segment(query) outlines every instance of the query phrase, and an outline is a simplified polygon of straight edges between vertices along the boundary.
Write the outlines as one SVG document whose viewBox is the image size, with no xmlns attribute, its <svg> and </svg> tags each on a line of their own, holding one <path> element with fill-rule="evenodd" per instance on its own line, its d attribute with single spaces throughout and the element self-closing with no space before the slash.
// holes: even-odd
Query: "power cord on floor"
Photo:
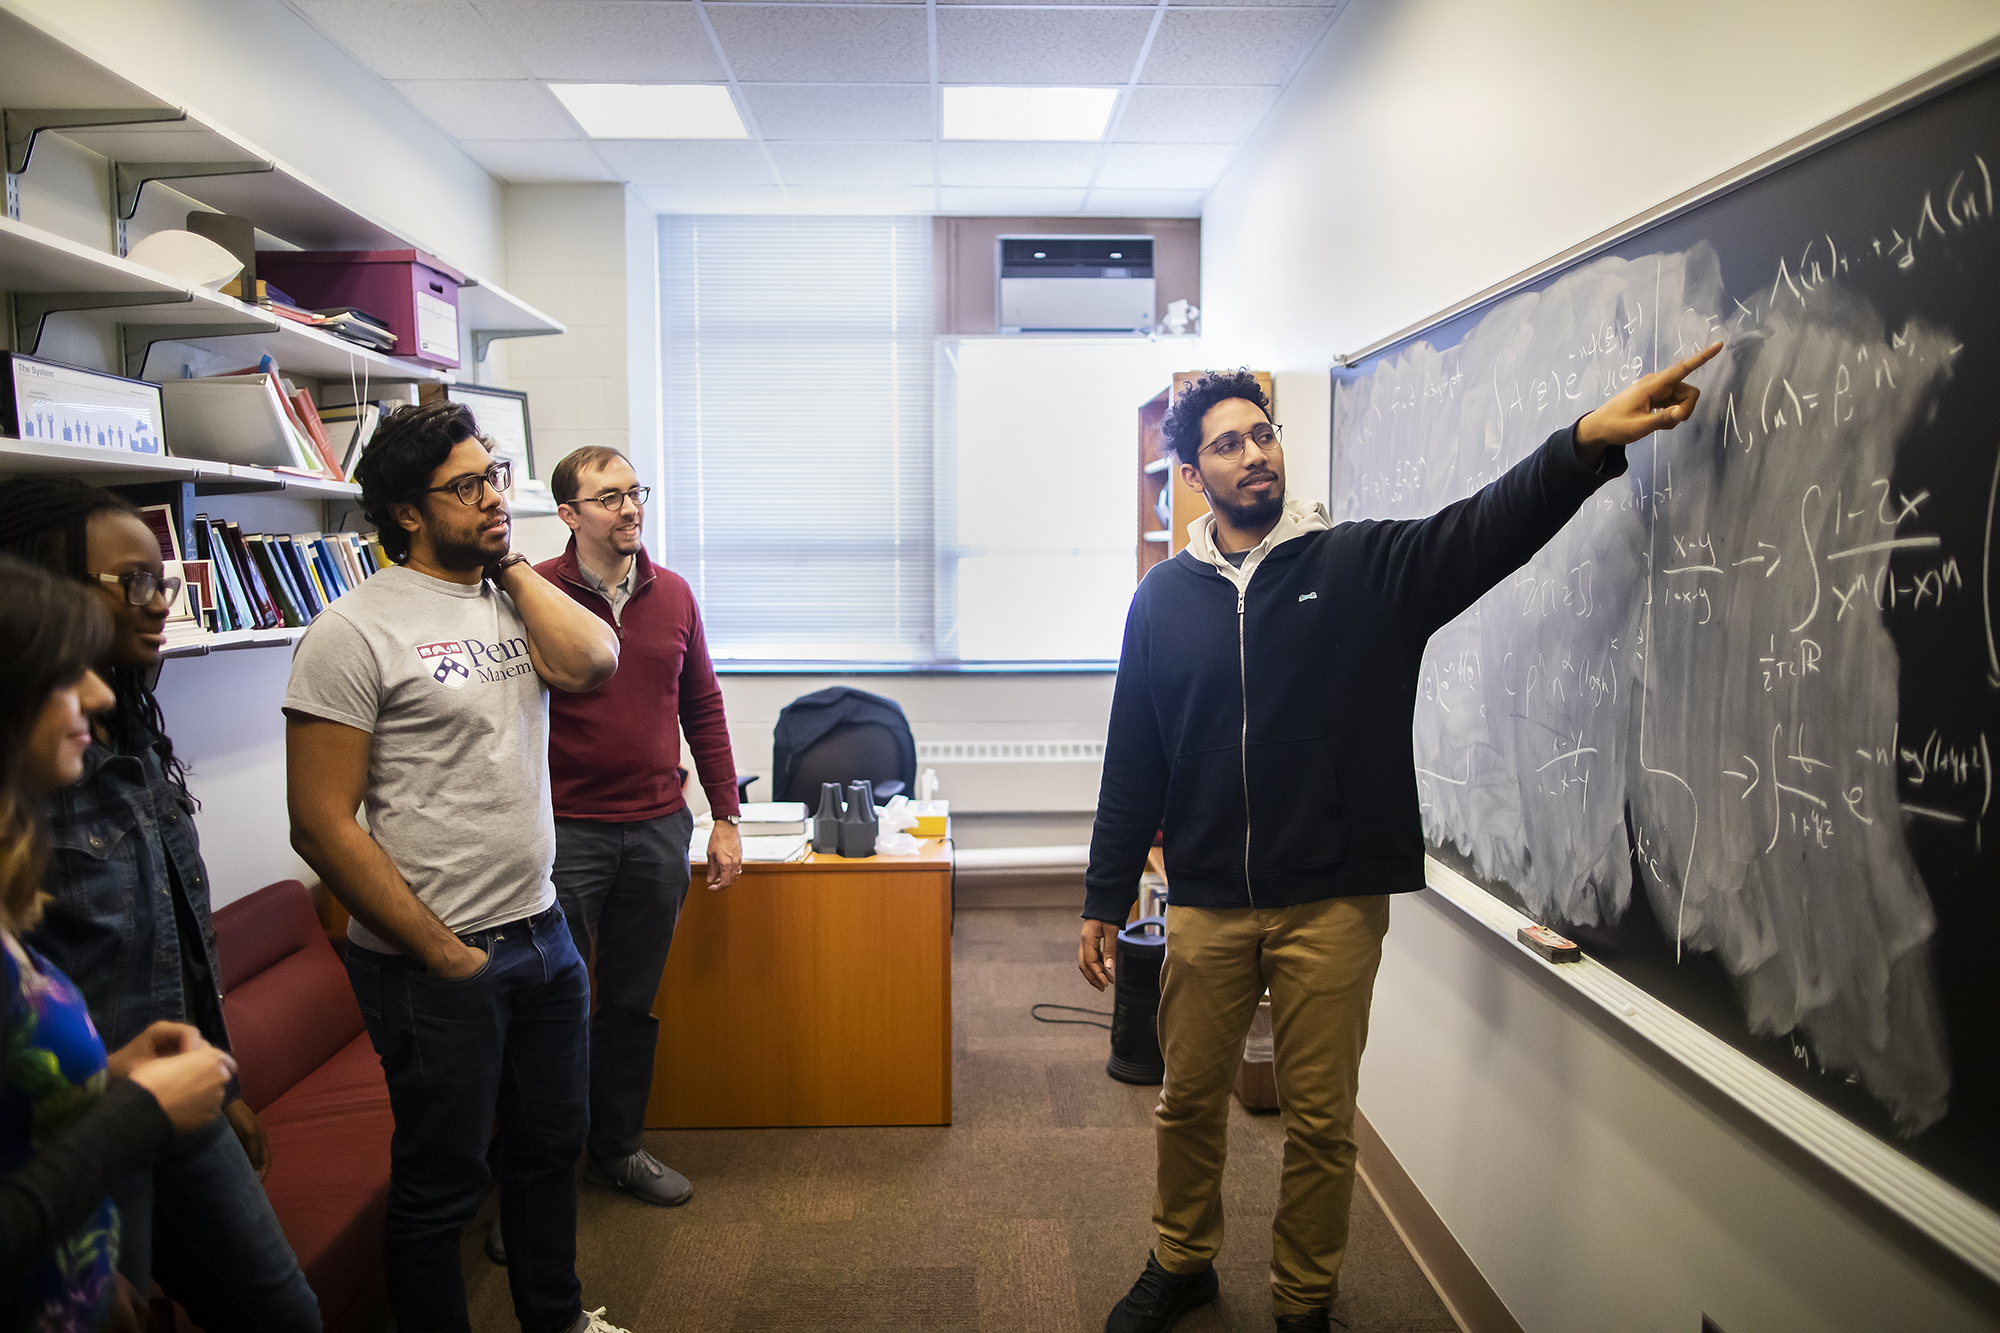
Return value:
<svg viewBox="0 0 2000 1333">
<path fill-rule="evenodd" d="M 1091 1010 L 1072 1006 L 1044 1003 L 1030 1006 L 1031 1017 L 1040 1022 L 1054 1024 L 1068 1024 L 1097 1026 L 1110 1031 L 1112 1023 L 1094 1021 L 1098 1019 L 1109 1019 L 1114 1016 L 1109 1012 Z M 1094 1016 L 1087 1018 L 1048 1018 L 1037 1011 L 1051 1009 Z"/>
</svg>

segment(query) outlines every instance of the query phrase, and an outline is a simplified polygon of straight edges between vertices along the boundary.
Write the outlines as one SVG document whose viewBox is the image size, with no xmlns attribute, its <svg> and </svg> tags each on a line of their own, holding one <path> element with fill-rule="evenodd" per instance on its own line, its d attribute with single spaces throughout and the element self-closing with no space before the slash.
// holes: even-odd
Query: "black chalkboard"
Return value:
<svg viewBox="0 0 2000 1333">
<path fill-rule="evenodd" d="M 1420 516 L 1471 492 L 1624 385 L 1721 337 L 1726 351 L 1694 377 L 1704 396 L 1692 422 L 1631 447 L 1628 467 L 1533 561 L 1433 639 L 1425 658 L 1414 737 L 1426 833 L 1439 857 L 1988 1206 L 2000 1208 L 2000 811 L 1993 764 L 2000 751 L 2000 563 L 1994 515 L 2000 484 L 2000 73 L 1988 67 L 1461 313 L 1335 369 L 1330 477 L 1334 519 Z"/>
</svg>

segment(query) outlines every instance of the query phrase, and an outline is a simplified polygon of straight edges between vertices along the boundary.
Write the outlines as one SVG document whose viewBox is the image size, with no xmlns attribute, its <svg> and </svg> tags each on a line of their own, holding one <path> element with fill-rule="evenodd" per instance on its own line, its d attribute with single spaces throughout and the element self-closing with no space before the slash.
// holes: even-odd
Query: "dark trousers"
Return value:
<svg viewBox="0 0 2000 1333">
<path fill-rule="evenodd" d="M 500 1214 L 515 1312 L 524 1333 L 565 1333 L 581 1316 L 581 1292 L 575 1273 L 576 1193 L 574 1170 L 587 1130 L 587 977 L 558 908 L 539 916 L 461 937 L 490 955 L 483 969 L 457 982 L 434 978 L 414 959 L 348 946 L 347 970 L 386 1076 L 395 1120 L 385 1234 L 387 1291 L 400 1333 L 470 1333 L 460 1251 L 461 1231 L 477 1212 L 489 1185 L 488 1147 L 496 1116 L 500 1131 L 494 1155 L 500 1189 Z"/>
<path fill-rule="evenodd" d="M 228 1122 L 219 1118 L 198 1131 L 171 1139 L 149 1170 L 133 1173 L 113 1191 L 121 1213 L 121 1270 L 137 1291 L 146 1293 L 155 1278 L 197 1325 L 211 1333 L 254 1333 L 272 1329 L 316 1333 L 322 1327 L 319 1306 L 280 1227 L 262 1185 Z"/>
<path fill-rule="evenodd" d="M 600 1161 L 616 1160 L 638 1152 L 651 1088 L 659 1023 L 653 1012 L 676 921 L 689 884 L 688 848 L 693 825 L 692 813 L 686 809 L 648 821 L 613 823 L 558 819 L 553 879 L 578 952 L 592 961 L 596 989 L 590 1028 L 590 1157 Z"/>
</svg>

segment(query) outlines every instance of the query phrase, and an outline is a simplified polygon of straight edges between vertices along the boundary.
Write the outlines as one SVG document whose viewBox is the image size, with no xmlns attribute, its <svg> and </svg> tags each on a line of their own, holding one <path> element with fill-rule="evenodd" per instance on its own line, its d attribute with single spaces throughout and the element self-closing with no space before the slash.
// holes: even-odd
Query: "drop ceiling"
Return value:
<svg viewBox="0 0 2000 1333">
<path fill-rule="evenodd" d="M 288 0 L 321 32 L 376 74 L 497 178 L 510 182 L 630 182 L 654 208 L 668 212 L 808 212 L 1198 216 L 1203 197 L 1338 13 L 1345 0 L 1296 3 L 964 4 L 935 0 L 864 4 L 814 0 Z M 546 86 L 552 82 L 708 82 L 729 87 L 751 133 L 748 140 L 591 140 Z M 1103 143 L 959 142 L 939 139 L 939 88 L 949 84 L 1088 85 L 1120 90 Z"/>
</svg>

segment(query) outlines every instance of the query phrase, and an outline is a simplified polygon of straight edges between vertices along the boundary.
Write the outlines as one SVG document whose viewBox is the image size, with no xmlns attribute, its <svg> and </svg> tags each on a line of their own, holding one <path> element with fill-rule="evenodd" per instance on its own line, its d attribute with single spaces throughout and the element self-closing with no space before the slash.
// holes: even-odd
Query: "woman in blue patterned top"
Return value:
<svg viewBox="0 0 2000 1333">
<path fill-rule="evenodd" d="M 139 1307 L 116 1274 L 119 1222 L 107 1190 L 112 1179 L 145 1161 L 174 1133 L 194 1130 L 215 1119 L 234 1067 L 185 1024 L 156 1023 L 108 1059 L 81 996 L 69 980 L 19 938 L 39 912 L 47 836 L 42 814 L 48 792 L 79 779 L 93 714 L 112 706 L 112 692 L 91 668 L 110 642 L 110 620 L 84 590 L 19 562 L 0 556 L 0 655 L 12 678 L 0 702 L 0 967 L 4 967 L 4 1064 L 0 1064 L 0 1329 L 56 1333 L 139 1328 Z"/>
</svg>

